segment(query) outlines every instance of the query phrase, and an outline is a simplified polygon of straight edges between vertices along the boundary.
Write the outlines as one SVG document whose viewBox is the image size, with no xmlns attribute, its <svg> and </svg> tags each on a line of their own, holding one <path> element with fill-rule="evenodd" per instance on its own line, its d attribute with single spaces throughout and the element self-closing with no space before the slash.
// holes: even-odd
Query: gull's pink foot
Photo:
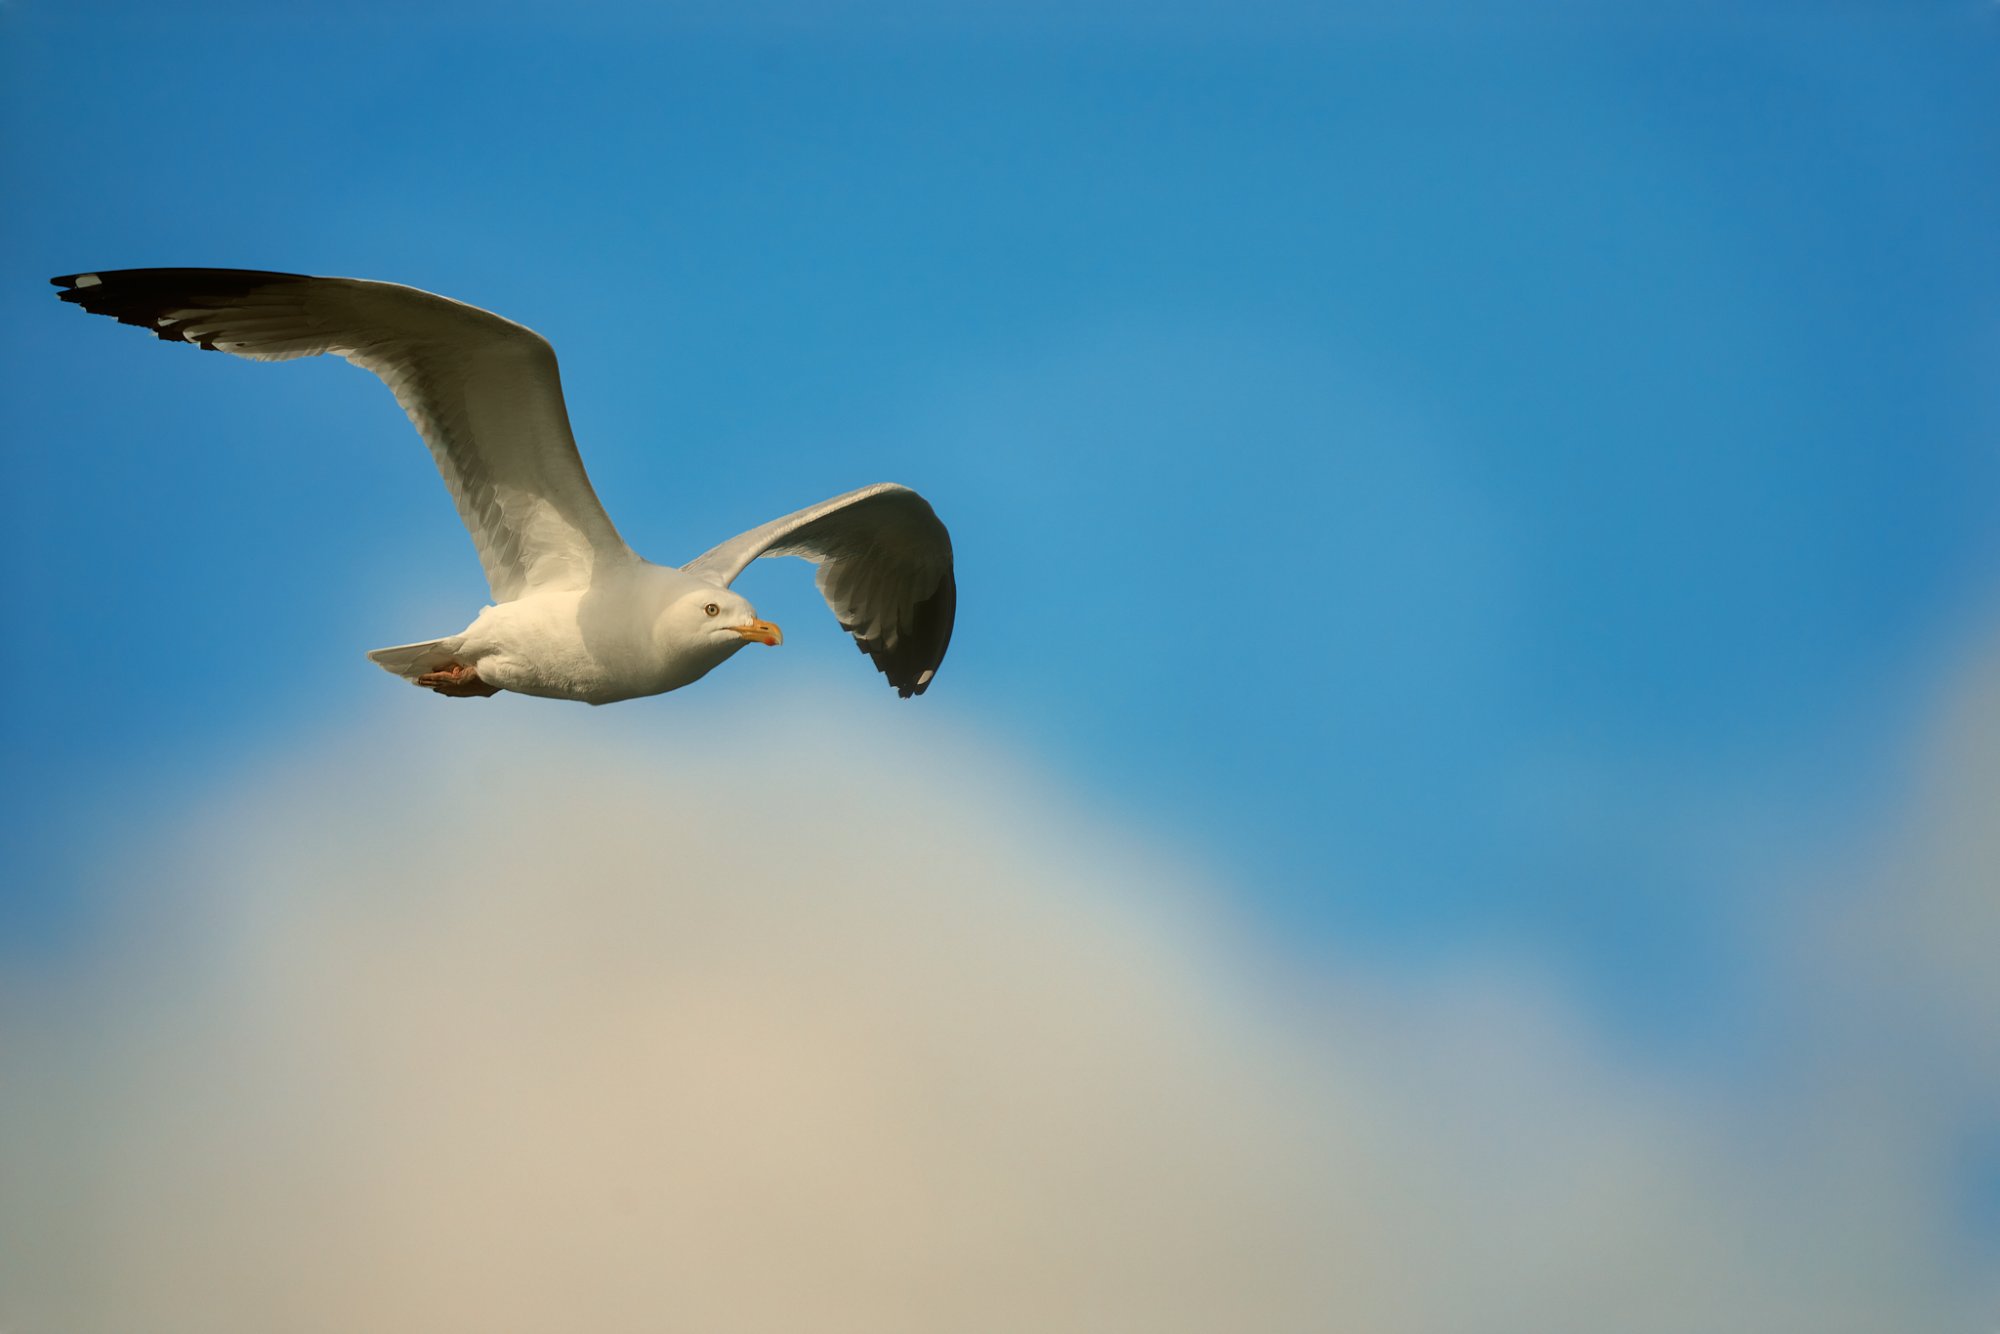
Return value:
<svg viewBox="0 0 2000 1334">
<path fill-rule="evenodd" d="M 501 688 L 486 683 L 478 675 L 476 669 L 453 661 L 439 670 L 422 674 L 417 677 L 415 683 L 444 695 L 455 697 L 488 697 L 498 693 Z"/>
</svg>

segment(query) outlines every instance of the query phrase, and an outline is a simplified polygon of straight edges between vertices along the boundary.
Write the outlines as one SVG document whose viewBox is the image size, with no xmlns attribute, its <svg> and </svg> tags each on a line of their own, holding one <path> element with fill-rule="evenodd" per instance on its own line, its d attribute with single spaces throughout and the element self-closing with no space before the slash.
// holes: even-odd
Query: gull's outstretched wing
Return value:
<svg viewBox="0 0 2000 1334">
<path fill-rule="evenodd" d="M 616 533 L 589 483 L 571 434 L 553 350 L 533 331 L 482 310 L 404 286 L 370 281 L 227 269 L 165 268 L 91 272 L 52 279 L 64 301 L 178 341 L 255 360 L 282 360 L 331 352 L 377 375 L 388 385 L 426 442 L 478 551 L 496 602 L 535 589 L 585 588 L 598 564 L 636 559 Z"/>
<path fill-rule="evenodd" d="M 924 692 L 946 653 L 954 624 L 956 591 L 949 534 L 930 506 L 916 491 L 886 482 L 846 493 L 763 525 L 724 542 L 682 568 L 726 587 L 755 559 L 765 556 L 799 556 L 817 564 L 817 586 L 840 622 L 904 698 Z"/>
</svg>

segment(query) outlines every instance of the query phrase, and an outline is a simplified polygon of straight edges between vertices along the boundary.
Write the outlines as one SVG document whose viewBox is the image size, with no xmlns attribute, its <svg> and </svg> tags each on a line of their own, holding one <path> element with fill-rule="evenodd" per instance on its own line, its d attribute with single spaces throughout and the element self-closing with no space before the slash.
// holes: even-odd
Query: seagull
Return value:
<svg viewBox="0 0 2000 1334">
<path fill-rule="evenodd" d="M 420 687 L 453 697 L 488 697 L 503 691 L 599 704 L 664 693 L 695 682 L 749 643 L 777 646 L 783 635 L 729 586 L 758 557 L 799 556 L 817 565 L 816 584 L 836 617 L 903 699 L 925 693 L 945 654 L 954 624 L 956 592 L 950 536 L 928 502 L 908 487 L 886 482 L 846 492 L 732 537 L 677 569 L 644 561 L 622 541 L 593 490 L 572 436 L 552 345 L 532 330 L 484 310 L 411 287 L 377 281 L 217 268 L 149 268 L 74 274 L 51 279 L 61 300 L 154 332 L 160 338 L 264 362 L 332 353 L 372 373 L 388 386 L 426 443 L 476 548 L 494 598 L 461 633 L 373 651 L 369 659 Z"/>
</svg>

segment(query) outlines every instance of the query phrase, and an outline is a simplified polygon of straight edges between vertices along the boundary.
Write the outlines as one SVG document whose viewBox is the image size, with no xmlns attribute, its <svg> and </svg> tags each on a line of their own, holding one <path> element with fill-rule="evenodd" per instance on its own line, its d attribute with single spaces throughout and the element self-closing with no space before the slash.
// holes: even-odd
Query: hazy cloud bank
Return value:
<svg viewBox="0 0 2000 1334">
<path fill-rule="evenodd" d="M 1604 1045 L 1558 993 L 1517 968 L 1410 980 L 1361 975 L 1272 981 L 1211 888 L 981 742 L 904 722 L 884 733 L 845 731 L 807 703 L 627 737 L 601 715 L 503 706 L 480 714 L 410 699 L 331 741 L 249 771 L 132 845 L 105 878 L 115 940 L 0 986 L 0 1320 L 10 1332 L 502 1331 L 1536 1331 L 1971 1329 L 1981 1300 L 1936 1162 L 1950 1128 L 1931 1106 L 1851 1099 L 1837 1079 L 1759 1099 L 1673 1080 Z M 1850 1018 L 1835 990 L 1821 1038 L 1836 1056 Z"/>
</svg>

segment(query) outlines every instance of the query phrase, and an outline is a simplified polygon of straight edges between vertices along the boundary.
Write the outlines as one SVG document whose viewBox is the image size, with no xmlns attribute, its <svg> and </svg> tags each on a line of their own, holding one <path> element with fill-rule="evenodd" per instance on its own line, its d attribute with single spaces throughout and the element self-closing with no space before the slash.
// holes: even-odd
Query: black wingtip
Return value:
<svg viewBox="0 0 2000 1334">
<path fill-rule="evenodd" d="M 857 639 L 857 647 L 874 662 L 903 700 L 921 695 L 929 688 L 949 646 L 955 618 L 956 600 L 955 573 L 948 568 L 933 594 L 912 608 L 908 627 L 892 648 L 878 641 Z"/>
<path fill-rule="evenodd" d="M 190 342 L 207 350 L 216 350 L 212 339 L 187 339 L 181 331 L 181 323 L 165 317 L 170 312 L 186 306 L 234 302 L 265 286 L 296 281 L 311 281 L 302 275 L 269 271 L 208 268 L 155 268 L 92 271 L 54 277 L 49 280 L 59 291 L 59 299 L 93 313 L 148 330 L 164 341 Z"/>
<path fill-rule="evenodd" d="M 311 280 L 308 275 L 277 271 L 213 268 L 184 267 L 100 270 L 51 277 L 50 284 L 63 289 L 62 300 L 78 300 L 95 295 L 135 299 L 234 299 L 271 284 Z"/>
<path fill-rule="evenodd" d="M 62 290 L 58 294 L 59 299 L 69 304 L 80 304 L 89 290 L 100 284 L 96 274 L 86 272 L 53 277 L 49 279 L 50 284 Z"/>
</svg>

